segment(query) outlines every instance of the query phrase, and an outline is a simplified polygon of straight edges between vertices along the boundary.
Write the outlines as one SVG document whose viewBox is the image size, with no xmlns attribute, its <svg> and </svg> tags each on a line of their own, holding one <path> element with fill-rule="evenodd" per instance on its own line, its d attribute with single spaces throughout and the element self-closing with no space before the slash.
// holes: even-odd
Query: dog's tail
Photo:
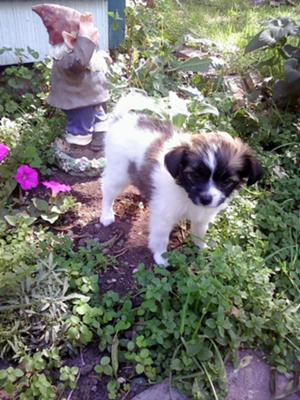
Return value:
<svg viewBox="0 0 300 400">
<path fill-rule="evenodd" d="M 114 118 L 118 119 L 125 115 L 131 111 L 143 111 L 147 110 L 162 116 L 162 107 L 158 100 L 155 99 L 148 96 L 143 92 L 136 89 L 134 89 L 127 94 L 121 97 L 116 104 L 114 108 L 112 113 Z"/>
</svg>

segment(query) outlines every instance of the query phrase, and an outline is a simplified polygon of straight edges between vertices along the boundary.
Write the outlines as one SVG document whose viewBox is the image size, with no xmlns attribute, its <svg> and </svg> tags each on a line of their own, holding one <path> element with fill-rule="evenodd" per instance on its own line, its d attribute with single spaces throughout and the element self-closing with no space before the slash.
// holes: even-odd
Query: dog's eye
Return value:
<svg viewBox="0 0 300 400">
<path fill-rule="evenodd" d="M 198 172 L 189 172 L 187 175 L 190 181 L 195 181 L 199 182 L 200 181 L 202 182 L 207 180 L 205 176 L 204 176 Z"/>
<path fill-rule="evenodd" d="M 233 177 L 227 173 L 222 173 L 224 174 L 215 174 L 214 177 L 215 180 L 223 183 L 224 184 L 228 184 L 228 185 L 234 182 Z"/>
<path fill-rule="evenodd" d="M 238 185 L 239 181 L 232 177 L 227 177 L 229 178 L 225 179 L 224 183 L 229 186 L 229 185 L 234 186 Z"/>
<path fill-rule="evenodd" d="M 233 183 L 233 181 L 231 177 L 225 177 L 224 179 L 223 177 L 223 182 L 227 184 Z"/>
</svg>

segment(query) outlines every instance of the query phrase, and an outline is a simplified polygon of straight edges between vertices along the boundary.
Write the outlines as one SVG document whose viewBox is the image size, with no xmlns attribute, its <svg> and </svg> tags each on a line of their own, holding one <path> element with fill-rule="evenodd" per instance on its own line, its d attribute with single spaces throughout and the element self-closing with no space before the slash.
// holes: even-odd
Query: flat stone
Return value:
<svg viewBox="0 0 300 400">
<path fill-rule="evenodd" d="M 247 93 L 247 89 L 246 88 L 243 80 L 242 77 L 235 75 L 227 75 L 229 76 L 224 76 L 224 83 L 225 87 L 231 94 L 236 101 L 242 101 L 244 100 Z"/>
<path fill-rule="evenodd" d="M 187 400 L 187 398 L 178 392 L 173 389 L 171 389 L 171 397 L 170 394 L 169 385 L 168 380 L 165 380 L 161 383 L 153 386 L 139 394 L 135 396 L 132 400 Z"/>
<path fill-rule="evenodd" d="M 238 369 L 234 369 L 233 364 L 226 365 L 229 392 L 225 400 L 273 400 L 284 393 L 287 393 L 291 387 L 292 379 L 291 381 L 292 376 L 288 376 L 281 374 L 277 374 L 275 388 L 276 386 L 276 393 L 271 393 L 272 373 L 272 369 L 263 359 L 263 355 L 257 355 L 253 350 L 244 350 L 239 352 L 239 357 L 240 365 Z M 285 397 L 279 397 L 286 400 L 300 400 L 300 395 L 299 392 Z"/>
<path fill-rule="evenodd" d="M 200 72 L 201 76 L 214 75 L 216 74 L 218 69 L 223 68 L 225 65 L 225 60 L 218 54 L 214 54 L 209 51 L 204 51 L 204 50 L 191 47 L 182 47 L 182 48 L 178 50 L 176 54 L 177 58 L 186 60 L 192 58 L 197 57 L 202 60 L 203 59 L 209 59 L 211 62 L 211 64 L 208 71 L 206 72 Z"/>
</svg>

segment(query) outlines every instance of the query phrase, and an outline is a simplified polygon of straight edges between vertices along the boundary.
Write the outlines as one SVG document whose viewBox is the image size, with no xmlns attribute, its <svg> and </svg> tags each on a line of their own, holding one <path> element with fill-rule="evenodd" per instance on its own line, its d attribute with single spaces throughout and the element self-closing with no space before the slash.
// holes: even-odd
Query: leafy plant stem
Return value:
<svg viewBox="0 0 300 400">
<path fill-rule="evenodd" d="M 197 359 L 194 356 L 194 359 L 197 365 L 200 367 L 202 366 L 202 368 L 204 371 L 207 377 L 211 387 L 212 391 L 214 395 L 215 400 L 219 400 L 219 399 L 214 386 L 209 373 L 208 372 L 204 364 L 204 363 L 199 364 Z"/>
<path fill-rule="evenodd" d="M 180 335 L 182 336 L 184 332 L 185 324 L 186 314 L 189 301 L 190 297 L 190 290 L 189 290 L 183 307 L 181 315 L 180 331 Z"/>
<path fill-rule="evenodd" d="M 272 149 L 272 152 L 274 152 L 280 149 L 281 148 L 290 146 L 295 145 L 300 145 L 300 142 L 292 142 L 288 143 L 285 143 L 276 147 Z"/>
<path fill-rule="evenodd" d="M 276 255 L 280 253 L 285 250 L 293 248 L 298 247 L 297 243 L 296 245 L 292 245 L 284 247 L 281 248 L 272 253 L 265 257 L 265 262 L 272 258 Z"/>
<path fill-rule="evenodd" d="M 195 330 L 193 334 L 193 338 L 195 338 L 198 333 L 199 330 L 201 326 L 203 318 L 204 318 L 211 303 L 211 301 L 210 301 L 205 309 L 204 308 L 201 316 L 199 320 Z"/>
<path fill-rule="evenodd" d="M 173 353 L 171 360 L 171 364 L 169 376 L 169 393 L 171 400 L 173 400 L 172 389 L 172 363 L 179 351 L 182 345 L 181 342 L 176 348 L 174 352 Z"/>
<path fill-rule="evenodd" d="M 286 336 L 284 338 L 288 341 L 293 348 L 299 353 L 300 353 L 300 348 L 293 343 L 293 341 Z"/>
</svg>

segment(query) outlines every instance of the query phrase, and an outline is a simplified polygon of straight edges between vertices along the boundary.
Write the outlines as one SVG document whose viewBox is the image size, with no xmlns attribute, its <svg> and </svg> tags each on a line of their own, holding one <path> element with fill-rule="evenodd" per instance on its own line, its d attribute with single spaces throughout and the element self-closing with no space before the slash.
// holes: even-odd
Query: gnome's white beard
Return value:
<svg viewBox="0 0 300 400">
<path fill-rule="evenodd" d="M 64 55 L 69 53 L 73 51 L 64 43 L 60 43 L 60 44 L 50 46 L 50 55 L 53 59 L 58 60 L 62 59 Z"/>
<path fill-rule="evenodd" d="M 98 50 L 100 51 L 94 51 L 88 67 L 92 72 L 101 71 L 105 73 L 109 72 L 108 71 L 108 66 L 106 61 L 105 56 L 107 56 L 106 52 L 102 50 Z M 61 43 L 50 47 L 50 55 L 53 59 L 57 60 L 61 60 L 65 55 L 71 53 L 73 50 L 68 47 L 65 43 Z"/>
<path fill-rule="evenodd" d="M 104 50 L 97 50 L 99 51 L 94 51 L 94 52 L 90 61 L 89 65 L 89 69 L 94 72 L 97 71 L 102 71 L 105 75 L 108 71 L 108 65 L 106 60 L 107 54 Z"/>
</svg>

